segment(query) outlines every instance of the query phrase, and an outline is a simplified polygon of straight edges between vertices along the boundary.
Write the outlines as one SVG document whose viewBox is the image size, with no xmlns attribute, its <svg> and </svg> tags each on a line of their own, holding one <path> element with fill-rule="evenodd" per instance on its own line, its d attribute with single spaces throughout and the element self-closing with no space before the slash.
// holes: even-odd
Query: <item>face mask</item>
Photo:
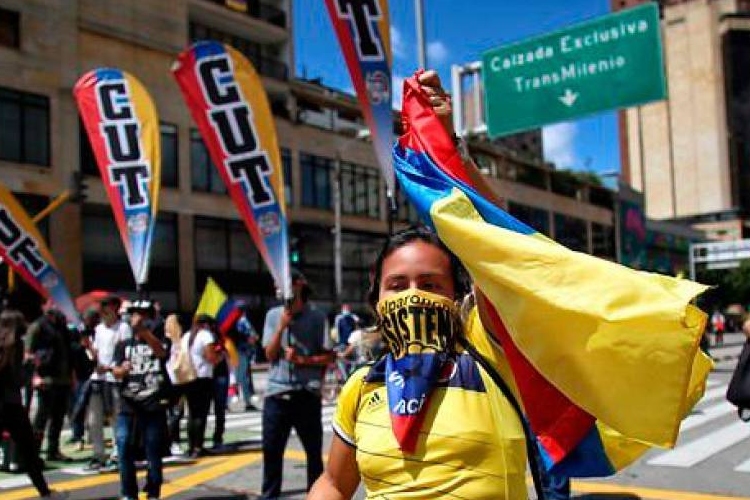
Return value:
<svg viewBox="0 0 750 500">
<path fill-rule="evenodd" d="M 446 297 L 416 289 L 409 289 L 381 300 L 377 305 L 378 318 L 382 333 L 392 355 L 397 359 L 410 354 L 421 354 L 447 352 L 452 351 L 454 342 L 462 327 L 458 307 L 454 301 Z"/>
<path fill-rule="evenodd" d="M 455 340 L 461 331 L 458 308 L 453 301 L 445 297 L 416 289 L 409 289 L 381 300 L 377 307 L 379 325 L 389 349 L 386 359 L 385 380 L 393 434 L 405 453 L 415 453 L 420 431 L 433 389 L 445 370 L 450 368 L 449 364 Z"/>
</svg>

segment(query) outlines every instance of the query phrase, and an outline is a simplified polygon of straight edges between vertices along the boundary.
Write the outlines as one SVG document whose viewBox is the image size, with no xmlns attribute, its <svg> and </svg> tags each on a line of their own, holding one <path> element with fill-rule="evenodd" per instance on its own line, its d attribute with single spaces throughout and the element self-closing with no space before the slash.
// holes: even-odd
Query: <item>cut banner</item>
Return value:
<svg viewBox="0 0 750 500">
<path fill-rule="evenodd" d="M 466 267 L 488 308 L 492 330 L 501 344 L 514 375 L 520 399 L 547 468 L 557 473 L 580 477 L 609 475 L 633 461 L 651 445 L 674 446 L 681 421 L 701 396 L 712 362 L 698 348 L 707 317 L 689 302 L 707 287 L 690 281 L 638 271 L 565 248 L 530 228 L 493 204 L 471 168 L 464 165 L 451 137 L 435 114 L 415 78 L 405 81 L 403 111 L 405 131 L 393 151 L 398 182 L 423 219 Z"/>
<path fill-rule="evenodd" d="M 326 5 L 346 62 L 366 123 L 370 130 L 376 155 L 384 177 L 389 197 L 393 197 L 395 184 L 391 154 L 393 135 L 392 72 L 392 58 L 390 40 L 390 26 L 387 0 L 376 0 L 369 2 L 355 2 L 344 0 L 326 0 Z"/>
<path fill-rule="evenodd" d="M 138 80 L 131 75 L 118 69 L 100 68 L 87 73 L 78 80 L 73 91 L 114 215 L 137 286 L 147 283 L 151 246 L 157 214 L 161 177 L 160 130 L 157 112 L 150 96 Z"/>
<path fill-rule="evenodd" d="M 269 269 L 279 290 L 285 298 L 291 298 L 291 285 L 287 225 L 285 205 L 283 170 L 274 123 L 267 97 L 260 78 L 248 60 L 234 48 L 212 41 L 199 41 L 180 54 L 172 69 L 174 75 L 205 143 L 213 163 L 218 170 L 259 252 Z"/>
<path fill-rule="evenodd" d="M 43 297 L 51 299 L 71 323 L 79 323 L 79 316 L 71 296 L 62 276 L 57 268 L 51 253 L 45 244 L 44 240 L 29 216 L 10 191 L 4 186 L 0 184 L 0 255 L 4 261 Z"/>
</svg>

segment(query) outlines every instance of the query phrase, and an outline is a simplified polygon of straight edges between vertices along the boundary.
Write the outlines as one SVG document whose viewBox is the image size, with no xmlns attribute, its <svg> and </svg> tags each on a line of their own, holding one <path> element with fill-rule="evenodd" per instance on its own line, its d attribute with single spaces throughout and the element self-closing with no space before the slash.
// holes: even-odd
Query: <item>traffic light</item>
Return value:
<svg viewBox="0 0 750 500">
<path fill-rule="evenodd" d="M 70 201 L 77 203 L 83 203 L 87 198 L 87 192 L 88 186 L 81 171 L 74 171 L 72 176 L 71 185 L 71 192 Z"/>
<path fill-rule="evenodd" d="M 290 240 L 290 262 L 293 264 L 298 264 L 300 261 L 300 247 L 299 238 L 293 236 Z"/>
</svg>

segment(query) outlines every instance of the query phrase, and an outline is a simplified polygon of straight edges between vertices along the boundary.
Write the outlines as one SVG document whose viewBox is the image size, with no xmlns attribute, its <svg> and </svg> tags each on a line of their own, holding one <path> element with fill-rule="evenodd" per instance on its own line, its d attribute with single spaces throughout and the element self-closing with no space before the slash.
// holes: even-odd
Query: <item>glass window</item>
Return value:
<svg viewBox="0 0 750 500">
<path fill-rule="evenodd" d="M 508 202 L 508 212 L 520 221 L 530 226 L 537 231 L 546 235 L 550 235 L 549 228 L 549 212 L 543 209 L 532 207 L 514 202 Z"/>
<path fill-rule="evenodd" d="M 342 162 L 341 167 L 341 187 L 342 213 L 378 218 L 380 214 L 380 178 L 378 169 Z"/>
<path fill-rule="evenodd" d="M 203 269 L 209 269 L 224 270 L 229 268 L 229 259 L 227 231 L 225 221 L 218 219 L 199 217 L 195 219 L 195 245 L 196 267 Z"/>
<path fill-rule="evenodd" d="M 594 223 L 592 223 L 592 252 L 594 256 L 608 258 L 614 260 L 616 256 L 615 247 L 615 233 L 613 227 Z"/>
<path fill-rule="evenodd" d="M 300 153 L 300 166 L 302 174 L 303 191 L 302 194 L 302 205 L 305 206 L 327 210 L 331 210 L 331 181 L 330 177 L 332 164 L 332 160 L 326 158 L 304 153 Z"/>
<path fill-rule="evenodd" d="M 0 45 L 18 49 L 20 46 L 20 16 L 18 12 L 0 8 Z"/>
<path fill-rule="evenodd" d="M 555 231 L 555 240 L 559 243 L 573 250 L 587 252 L 588 250 L 587 231 L 586 222 L 578 218 L 555 213 L 554 217 Z"/>
<path fill-rule="evenodd" d="M 285 200 L 287 207 L 291 207 L 293 204 L 293 169 L 291 152 L 289 148 L 282 147 L 280 150 L 282 164 L 283 168 L 284 184 Z"/>
<path fill-rule="evenodd" d="M 179 184 L 178 139 L 178 128 L 176 125 L 167 123 L 160 123 L 161 152 L 161 182 L 163 186 L 170 187 L 177 187 Z"/>
<path fill-rule="evenodd" d="M 50 147 L 49 102 L 48 97 L 0 88 L 0 143 L 0 160 L 48 166 L 50 162 Z"/>
</svg>

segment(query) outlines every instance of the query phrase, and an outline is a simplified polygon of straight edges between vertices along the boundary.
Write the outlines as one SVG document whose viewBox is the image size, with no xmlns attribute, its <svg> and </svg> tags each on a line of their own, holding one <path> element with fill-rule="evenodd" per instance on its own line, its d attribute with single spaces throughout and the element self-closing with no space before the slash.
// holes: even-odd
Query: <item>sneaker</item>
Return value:
<svg viewBox="0 0 750 500">
<path fill-rule="evenodd" d="M 172 456 L 180 456 L 184 454 L 185 452 L 178 443 L 173 443 L 170 447 L 170 452 Z"/>
<path fill-rule="evenodd" d="M 110 459 L 106 461 L 106 462 L 100 470 L 101 471 L 106 472 L 110 472 L 117 471 L 118 469 L 118 464 L 117 460 L 114 460 L 110 458 Z"/>
<path fill-rule="evenodd" d="M 72 460 L 73 459 L 65 455 L 58 451 L 54 452 L 48 452 L 47 455 L 47 461 L 67 462 L 71 462 Z"/>
<path fill-rule="evenodd" d="M 254 405 L 255 404 L 249 403 L 245 405 L 245 411 L 259 411 L 259 408 Z"/>
<path fill-rule="evenodd" d="M 93 471 L 99 471 L 104 467 L 104 463 L 100 460 L 96 458 L 93 458 L 87 465 L 84 469 L 84 470 Z"/>
<path fill-rule="evenodd" d="M 70 495 L 68 492 L 64 491 L 57 491 L 53 490 L 51 491 L 50 491 L 49 495 L 44 496 L 40 497 L 43 499 L 52 500 L 63 500 L 68 499 Z"/>
</svg>

